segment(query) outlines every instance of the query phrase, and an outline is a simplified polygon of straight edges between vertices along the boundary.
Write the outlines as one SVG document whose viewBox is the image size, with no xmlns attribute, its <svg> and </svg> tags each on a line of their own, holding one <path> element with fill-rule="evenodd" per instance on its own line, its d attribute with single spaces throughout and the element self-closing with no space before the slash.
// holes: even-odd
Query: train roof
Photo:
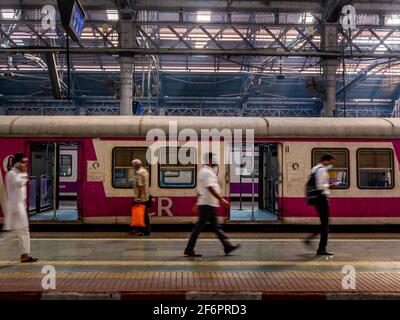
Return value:
<svg viewBox="0 0 400 320">
<path fill-rule="evenodd" d="M 163 116 L 0 116 L 0 137 L 7 137 L 93 137 L 145 137 L 149 130 L 156 128 L 163 130 L 168 134 L 170 121 L 176 121 L 178 130 L 187 129 L 195 130 L 199 136 L 202 129 L 230 129 L 233 133 L 233 129 L 254 129 L 255 138 L 329 138 L 333 137 L 344 138 L 375 138 L 379 139 L 390 138 L 400 138 L 400 119 L 393 118 L 287 118 L 247 117 L 185 117 Z"/>
</svg>

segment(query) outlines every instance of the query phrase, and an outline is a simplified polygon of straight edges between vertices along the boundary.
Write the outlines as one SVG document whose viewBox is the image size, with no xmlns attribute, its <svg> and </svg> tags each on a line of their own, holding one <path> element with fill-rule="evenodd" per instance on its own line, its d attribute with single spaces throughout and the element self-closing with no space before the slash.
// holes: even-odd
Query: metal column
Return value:
<svg viewBox="0 0 400 320">
<path fill-rule="evenodd" d="M 121 80 L 120 103 L 120 115 L 132 115 L 132 105 L 133 83 L 132 77 L 133 75 L 133 59 L 126 57 L 120 57 L 121 65 Z"/>
<path fill-rule="evenodd" d="M 132 115 L 133 81 L 133 68 L 135 60 L 133 55 L 124 55 L 120 57 L 121 79 L 120 104 L 120 115 Z M 137 48 L 136 36 L 137 34 L 137 27 L 132 20 L 126 19 L 122 19 L 119 28 L 120 48 Z"/>
<path fill-rule="evenodd" d="M 321 65 L 323 70 L 325 89 L 324 105 L 323 114 L 324 117 L 333 117 L 336 104 L 336 73 L 339 63 L 338 58 L 323 58 L 321 61 Z M 328 23 L 324 25 L 321 40 L 321 46 L 323 50 L 331 51 L 335 51 L 339 52 L 338 39 L 338 32 L 336 24 L 330 24 Z"/>
</svg>

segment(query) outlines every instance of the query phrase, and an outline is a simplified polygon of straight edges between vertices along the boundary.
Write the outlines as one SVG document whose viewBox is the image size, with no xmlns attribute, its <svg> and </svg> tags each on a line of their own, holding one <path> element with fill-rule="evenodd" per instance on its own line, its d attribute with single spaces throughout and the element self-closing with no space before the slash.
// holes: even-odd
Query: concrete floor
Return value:
<svg viewBox="0 0 400 320">
<path fill-rule="evenodd" d="M 40 258 L 40 263 L 29 265 L 18 264 L 18 247 L 16 241 L 9 246 L 0 248 L 0 272 L 30 271 L 39 272 L 44 264 L 52 264 L 60 271 L 76 272 L 81 271 L 123 272 L 132 271 L 254 271 L 258 272 L 287 271 L 325 272 L 330 271 L 339 272 L 346 265 L 353 265 L 359 272 L 400 272 L 400 238 L 395 235 L 378 235 L 374 234 L 354 235 L 333 235 L 329 242 L 329 249 L 336 253 L 333 258 L 316 257 L 314 253 L 317 246 L 318 240 L 314 242 L 311 248 L 305 247 L 302 241 L 307 234 L 276 235 L 260 234 L 259 238 L 251 234 L 242 234 L 238 233 L 230 235 L 233 243 L 239 243 L 243 246 L 231 256 L 225 256 L 219 242 L 210 233 L 204 233 L 198 243 L 196 250 L 204 254 L 203 258 L 188 258 L 183 256 L 183 250 L 186 244 L 188 233 L 153 234 L 150 238 L 143 238 L 120 234 L 115 237 L 111 233 L 102 238 L 93 234 L 94 238 L 82 237 L 78 234 L 32 234 L 31 249 L 33 256 Z"/>
</svg>

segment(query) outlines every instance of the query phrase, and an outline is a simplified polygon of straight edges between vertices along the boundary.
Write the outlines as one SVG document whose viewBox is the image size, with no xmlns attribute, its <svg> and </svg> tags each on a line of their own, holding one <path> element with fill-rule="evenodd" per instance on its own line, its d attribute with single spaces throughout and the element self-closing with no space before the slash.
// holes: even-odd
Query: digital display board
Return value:
<svg viewBox="0 0 400 320">
<path fill-rule="evenodd" d="M 80 39 L 82 31 L 83 31 L 85 20 L 85 15 L 82 9 L 79 4 L 75 1 L 73 7 L 69 24 L 70 28 L 73 32 L 76 37 L 76 38 Z"/>
<path fill-rule="evenodd" d="M 66 31 L 71 38 L 75 41 L 79 41 L 84 28 L 85 20 L 85 13 L 83 9 L 78 0 L 57 0 L 60 14 L 63 26 Z"/>
</svg>

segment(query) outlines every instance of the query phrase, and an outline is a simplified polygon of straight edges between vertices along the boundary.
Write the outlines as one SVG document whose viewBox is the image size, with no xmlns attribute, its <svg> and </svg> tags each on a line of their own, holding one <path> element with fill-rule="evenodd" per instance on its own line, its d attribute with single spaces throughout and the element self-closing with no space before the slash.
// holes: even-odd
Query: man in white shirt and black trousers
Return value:
<svg viewBox="0 0 400 320">
<path fill-rule="evenodd" d="M 229 208 L 229 202 L 223 198 L 221 190 L 216 173 L 214 172 L 214 168 L 218 166 L 218 165 L 213 153 L 205 153 L 205 165 L 200 170 L 198 176 L 198 201 L 194 208 L 199 214 L 199 218 L 193 230 L 184 253 L 186 256 L 193 257 L 201 257 L 202 255 L 195 252 L 194 249 L 198 237 L 204 228 L 207 222 L 210 222 L 213 230 L 217 235 L 224 247 L 225 254 L 227 255 L 236 249 L 240 247 L 240 245 L 232 245 L 229 240 L 220 227 L 217 220 L 217 211 L 221 203 L 225 208 Z"/>
<path fill-rule="evenodd" d="M 328 171 L 333 168 L 333 162 L 334 158 L 331 154 L 327 154 L 323 156 L 322 155 L 320 163 L 312 168 L 311 173 L 315 175 L 315 186 L 317 191 L 318 189 L 318 194 L 315 199 L 313 204 L 315 207 L 319 215 L 321 224 L 320 229 L 320 240 L 319 247 L 317 251 L 317 255 L 330 256 L 334 254 L 326 250 L 328 240 L 329 226 L 329 211 L 330 207 L 329 202 L 330 189 L 329 176 Z M 315 233 L 305 240 L 305 245 L 310 245 L 311 241 L 318 233 Z"/>
</svg>

